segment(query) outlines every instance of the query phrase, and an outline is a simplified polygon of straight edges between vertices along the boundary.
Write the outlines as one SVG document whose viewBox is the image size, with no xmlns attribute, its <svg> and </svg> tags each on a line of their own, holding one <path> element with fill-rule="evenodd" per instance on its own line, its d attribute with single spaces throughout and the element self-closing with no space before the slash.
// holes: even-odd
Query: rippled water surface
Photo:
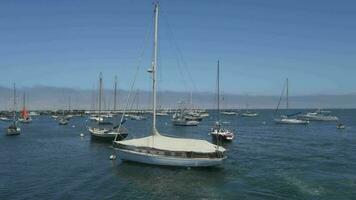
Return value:
<svg viewBox="0 0 356 200">
<path fill-rule="evenodd" d="M 225 126 L 235 130 L 238 135 L 233 142 L 224 146 L 228 149 L 228 158 L 221 167 L 205 169 L 193 169 L 159 167 L 120 161 L 119 159 L 112 161 L 108 159 L 113 152 L 109 144 L 95 142 L 90 140 L 90 136 L 86 130 L 88 122 L 86 117 L 73 118 L 67 126 L 59 126 L 56 121 L 46 116 L 39 116 L 30 124 L 22 125 L 22 135 L 7 137 L 4 130 L 9 124 L 0 121 L 1 132 L 0 137 L 0 199 L 169 199 L 308 199 L 356 199 L 356 110 L 332 110 L 346 126 L 345 130 L 336 130 L 334 122 L 320 122 L 312 123 L 307 126 L 296 126 L 276 125 L 272 122 L 273 110 L 261 110 L 259 118 L 244 118 L 233 116 L 223 116 L 222 121 L 226 122 Z M 175 127 L 171 125 L 169 117 L 158 117 L 159 130 L 163 133 L 172 135 L 210 140 L 208 133 L 214 122 L 215 113 L 211 111 L 211 117 L 207 118 L 197 127 Z M 130 137 L 139 137 L 147 134 L 151 123 L 150 119 L 144 121 L 127 121 L 126 125 L 130 132 Z M 85 137 L 80 137 L 80 133 L 84 133 Z"/>
</svg>

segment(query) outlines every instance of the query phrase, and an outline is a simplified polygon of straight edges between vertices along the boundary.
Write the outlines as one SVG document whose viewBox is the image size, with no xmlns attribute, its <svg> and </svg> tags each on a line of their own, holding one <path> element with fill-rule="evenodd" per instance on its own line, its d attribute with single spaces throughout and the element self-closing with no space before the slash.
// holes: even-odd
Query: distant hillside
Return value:
<svg viewBox="0 0 356 200">
<path fill-rule="evenodd" d="M 22 97 L 25 90 L 28 97 L 27 104 L 30 109 L 55 109 L 68 108 L 70 99 L 71 109 L 89 109 L 96 108 L 97 96 L 97 92 L 89 90 L 64 88 L 40 86 L 26 88 L 18 88 L 17 93 L 18 108 L 22 107 Z M 290 97 L 290 106 L 294 108 L 356 108 L 356 94 L 350 94 L 346 95 L 318 95 L 296 96 Z M 183 101 L 189 104 L 190 98 L 190 94 L 184 92 L 162 91 L 158 93 L 159 105 L 163 108 L 173 108 L 177 107 L 179 101 Z M 275 108 L 278 102 L 279 96 L 248 96 L 249 108 Z M 212 93 L 199 92 L 193 94 L 193 106 L 200 108 L 216 108 L 216 96 Z M 237 108 L 238 109 L 246 107 L 247 99 L 245 95 L 237 95 L 227 94 L 222 97 L 221 106 L 227 109 Z M 148 108 L 151 104 L 151 93 L 146 91 L 140 91 L 133 102 L 134 93 L 130 101 L 130 107 Z M 7 110 L 12 108 L 12 89 L 8 88 L 0 87 L 0 110 Z M 108 109 L 113 107 L 113 90 L 105 90 L 103 107 Z M 122 108 L 125 100 L 129 92 L 122 90 L 118 90 L 118 108 Z M 284 107 L 285 102 L 281 102 L 281 107 Z"/>
</svg>

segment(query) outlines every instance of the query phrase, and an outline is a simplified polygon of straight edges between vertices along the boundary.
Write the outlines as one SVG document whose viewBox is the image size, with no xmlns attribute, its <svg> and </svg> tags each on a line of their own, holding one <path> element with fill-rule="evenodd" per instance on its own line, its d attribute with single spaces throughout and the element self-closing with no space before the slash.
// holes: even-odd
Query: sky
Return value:
<svg viewBox="0 0 356 200">
<path fill-rule="evenodd" d="M 226 0 L 222 1 L 210 0 L 161 0 L 160 4 L 159 31 L 158 90 L 214 92 L 216 88 L 216 60 L 220 60 L 220 81 L 222 93 L 258 95 L 280 95 L 285 78 L 290 78 L 290 95 L 331 94 L 343 94 L 356 93 L 355 75 L 356 71 L 356 2 L 349 0 L 297 0 Z M 104 88 L 113 88 L 114 75 L 118 76 L 120 89 L 129 89 L 134 78 L 136 69 L 140 66 L 135 87 L 144 90 L 151 89 L 150 76 L 146 71 L 151 65 L 152 50 L 153 6 L 152 1 L 132 0 L 63 0 L 59 1 L 41 0 L 0 0 L 0 86 L 10 87 L 15 81 L 18 87 L 30 87 L 39 85 L 88 89 L 97 88 L 98 73 L 103 72 Z"/>
</svg>

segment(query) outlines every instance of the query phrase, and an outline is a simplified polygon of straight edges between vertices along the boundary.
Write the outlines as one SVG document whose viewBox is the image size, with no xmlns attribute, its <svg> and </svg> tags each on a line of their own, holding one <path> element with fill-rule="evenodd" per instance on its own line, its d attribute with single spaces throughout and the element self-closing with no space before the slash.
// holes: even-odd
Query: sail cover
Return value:
<svg viewBox="0 0 356 200">
<path fill-rule="evenodd" d="M 137 139 L 126 140 L 122 141 L 114 141 L 118 144 L 129 146 L 138 147 L 145 147 L 152 148 L 160 150 L 169 151 L 191 152 L 204 153 L 213 153 L 218 150 L 224 153 L 225 149 L 223 147 L 215 145 L 204 140 L 192 139 L 179 138 L 169 137 L 161 135 L 153 135 L 155 136 L 150 136 Z"/>
</svg>

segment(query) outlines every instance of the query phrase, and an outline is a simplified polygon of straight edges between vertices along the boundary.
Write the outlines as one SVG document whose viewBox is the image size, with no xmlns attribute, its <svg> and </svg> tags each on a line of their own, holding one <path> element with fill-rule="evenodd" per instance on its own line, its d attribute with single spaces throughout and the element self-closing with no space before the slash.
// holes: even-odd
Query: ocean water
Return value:
<svg viewBox="0 0 356 200">
<path fill-rule="evenodd" d="M 8 123 L 0 122 L 0 185 L 0 199 L 163 199 L 327 199 L 356 199 L 356 110 L 347 110 L 332 110 L 347 127 L 343 130 L 335 129 L 335 122 L 317 122 L 304 126 L 277 125 L 272 122 L 273 110 L 259 110 L 260 116 L 256 118 L 244 118 L 233 116 L 222 116 L 222 121 L 226 122 L 225 126 L 236 131 L 235 141 L 224 145 L 228 150 L 228 158 L 221 167 L 204 169 L 160 167 L 108 159 L 113 151 L 109 144 L 91 141 L 90 136 L 86 129 L 89 123 L 86 117 L 73 118 L 67 126 L 61 126 L 48 116 L 40 116 L 34 119 L 33 123 L 22 125 L 22 135 L 10 137 L 4 135 Z M 170 124 L 170 117 L 158 117 L 158 129 L 165 134 L 210 140 L 208 133 L 214 122 L 215 114 L 212 110 L 211 117 L 207 118 L 197 127 L 175 127 Z M 146 121 L 127 121 L 125 125 L 129 129 L 131 138 L 147 135 L 151 122 L 149 117 Z M 84 133 L 85 137 L 80 137 L 80 133 Z"/>
</svg>

